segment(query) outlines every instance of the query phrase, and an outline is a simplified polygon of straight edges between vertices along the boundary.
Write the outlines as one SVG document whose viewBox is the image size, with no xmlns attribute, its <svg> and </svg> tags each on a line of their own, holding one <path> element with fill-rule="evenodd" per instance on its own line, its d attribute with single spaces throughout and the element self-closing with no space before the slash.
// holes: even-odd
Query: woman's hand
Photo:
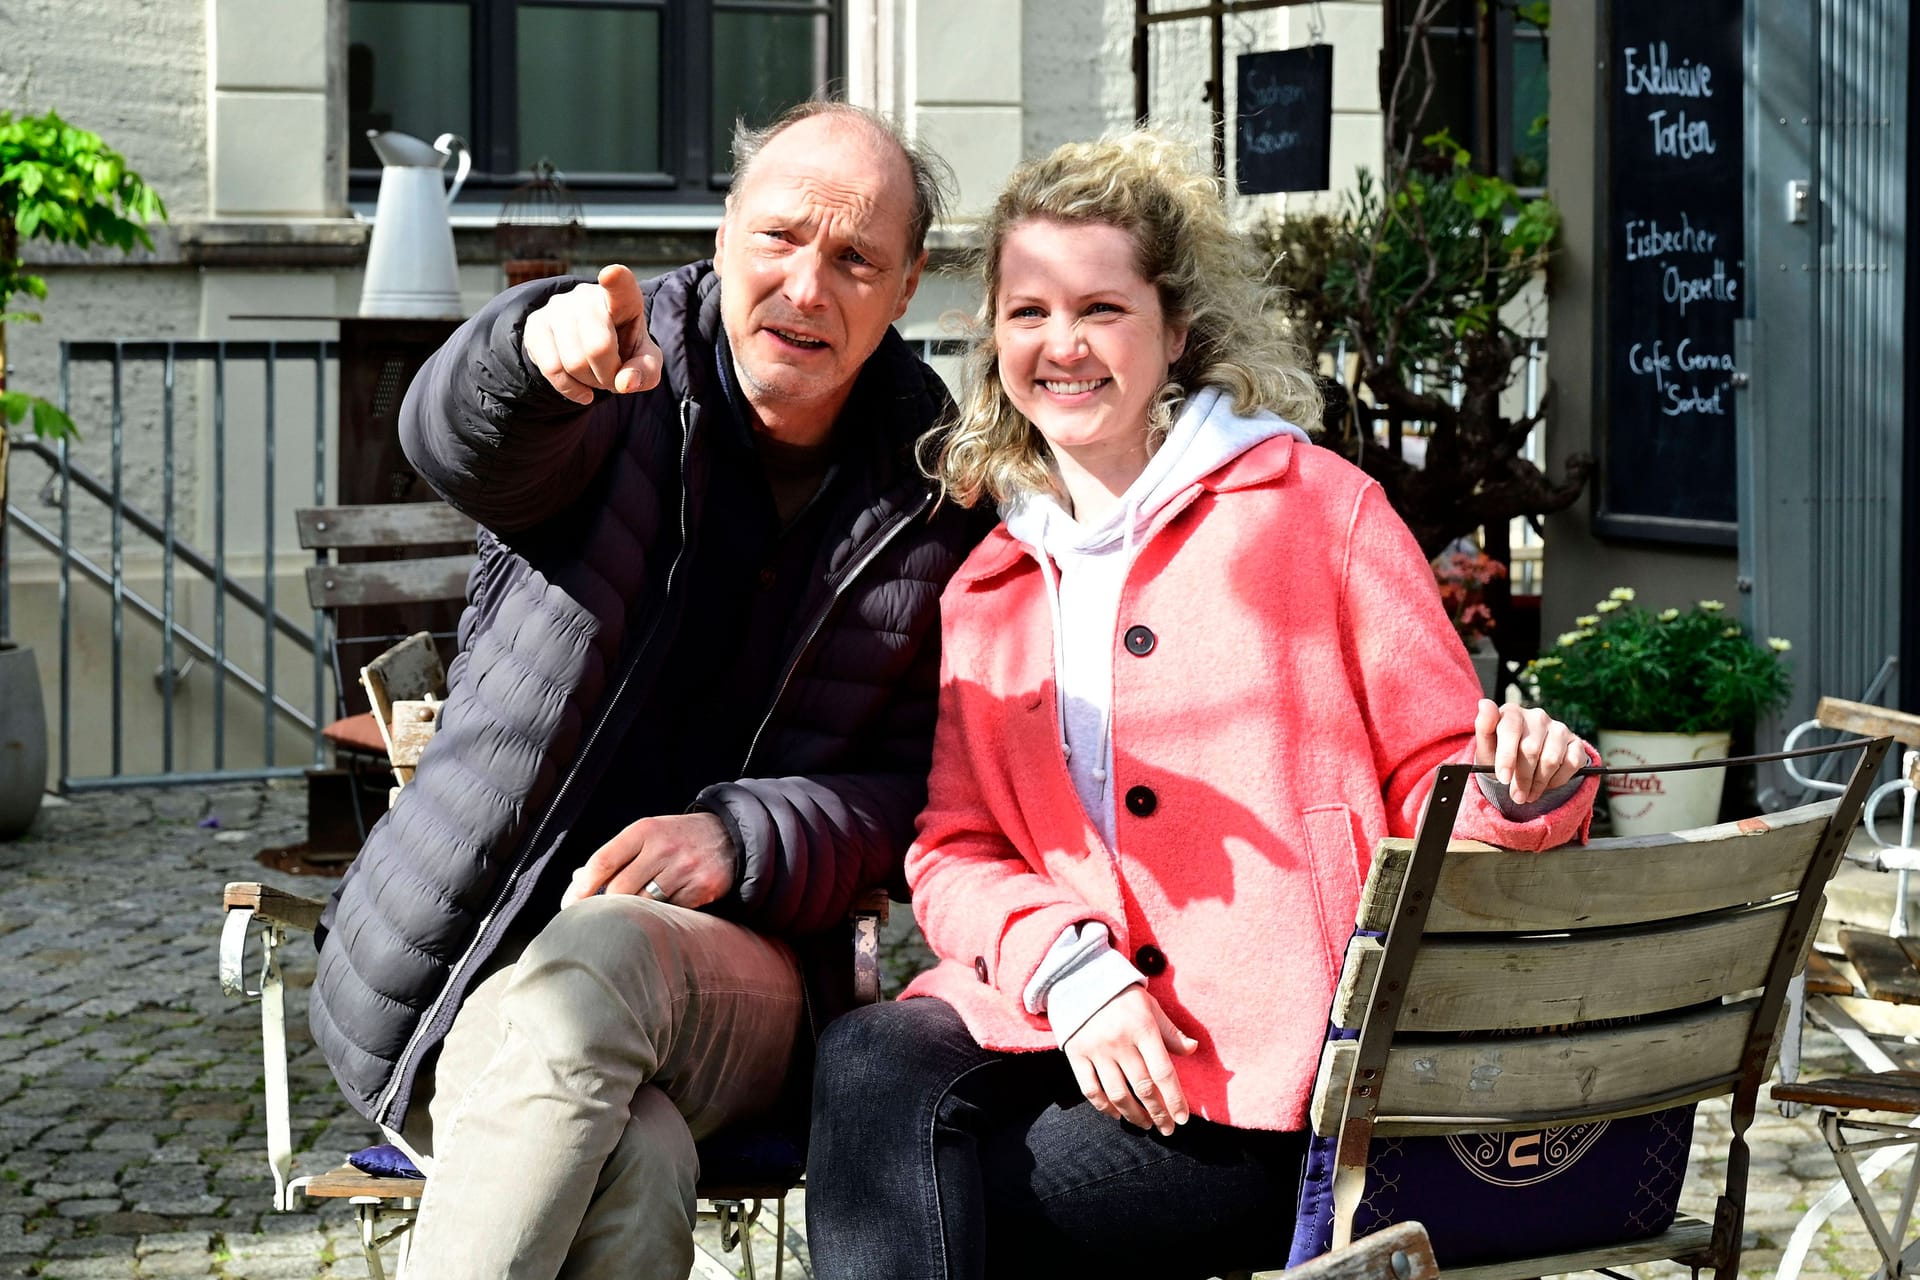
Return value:
<svg viewBox="0 0 1920 1280">
<path fill-rule="evenodd" d="M 1542 709 L 1497 705 L 1489 699 L 1480 699 L 1475 720 L 1475 764 L 1494 766 L 1494 778 L 1505 785 L 1514 804 L 1527 804 L 1572 779 L 1576 772 L 1590 763 L 1586 743 Z"/>
<path fill-rule="evenodd" d="M 1167 1136 L 1190 1116 L 1172 1057 L 1192 1055 L 1200 1046 L 1176 1027 L 1143 985 L 1127 988 L 1103 1006 L 1062 1044 L 1082 1092 L 1098 1111 Z"/>
</svg>

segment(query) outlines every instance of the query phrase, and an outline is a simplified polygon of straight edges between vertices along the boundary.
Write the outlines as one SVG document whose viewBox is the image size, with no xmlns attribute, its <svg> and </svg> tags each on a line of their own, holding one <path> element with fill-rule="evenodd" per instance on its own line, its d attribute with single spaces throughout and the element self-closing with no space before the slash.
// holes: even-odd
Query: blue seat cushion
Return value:
<svg viewBox="0 0 1920 1280">
<path fill-rule="evenodd" d="M 697 1144 L 703 1184 L 742 1186 L 797 1185 L 804 1171 L 806 1156 L 804 1145 L 789 1133 L 777 1129 L 748 1127 L 718 1132 Z M 370 1175 L 380 1177 L 419 1178 L 425 1177 L 402 1150 L 390 1144 L 381 1144 L 349 1155 L 348 1164 Z"/>
<path fill-rule="evenodd" d="M 806 1165 L 806 1147 L 791 1134 L 780 1129 L 744 1126 L 713 1134 L 697 1144 L 701 1184 L 793 1186 L 800 1181 Z"/>
<path fill-rule="evenodd" d="M 1364 1196 L 1355 1213 L 1352 1235 L 1356 1239 L 1404 1220 L 1426 1225 L 1437 1262 L 1444 1269 L 1565 1252 L 1659 1235 L 1673 1224 L 1690 1151 L 1694 1106 L 1685 1105 L 1632 1117 L 1526 1132 L 1375 1138 L 1370 1147 Z M 1288 1267 L 1326 1254 L 1332 1243 L 1335 1139 L 1313 1136 L 1310 1141 Z M 1328 1040 L 1354 1040 L 1358 1031 L 1330 1026 Z M 1380 939 L 1379 931 L 1355 930 L 1355 935 Z"/>
<path fill-rule="evenodd" d="M 1658 1235 L 1673 1223 L 1689 1155 L 1695 1107 L 1688 1105 L 1628 1118 L 1527 1132 L 1374 1139 L 1369 1151 L 1365 1196 L 1354 1214 L 1355 1239 L 1404 1220 L 1426 1224 L 1437 1261 L 1445 1268 L 1565 1252 Z M 1332 1235 L 1334 1139 L 1315 1137 L 1311 1140 L 1288 1267 L 1321 1255 L 1330 1248 Z"/>
<path fill-rule="evenodd" d="M 399 1148 L 390 1144 L 380 1144 L 352 1154 L 348 1158 L 348 1163 L 360 1171 L 376 1177 L 423 1178 L 423 1174 Z"/>
</svg>

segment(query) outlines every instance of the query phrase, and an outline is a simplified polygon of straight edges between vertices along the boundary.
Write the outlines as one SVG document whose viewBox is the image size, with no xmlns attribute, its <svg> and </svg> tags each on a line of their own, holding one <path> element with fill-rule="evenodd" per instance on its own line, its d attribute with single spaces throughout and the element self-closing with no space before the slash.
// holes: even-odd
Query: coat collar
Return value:
<svg viewBox="0 0 1920 1280">
<path fill-rule="evenodd" d="M 1201 493 L 1223 493 L 1237 491 L 1280 480 L 1290 470 L 1297 442 L 1292 436 L 1282 435 L 1271 438 L 1243 452 L 1169 502 L 1148 533 L 1148 540 Z M 1029 548 L 1009 533 L 1002 520 L 954 575 L 953 582 L 967 588 L 979 585 L 1032 559 Z"/>
</svg>

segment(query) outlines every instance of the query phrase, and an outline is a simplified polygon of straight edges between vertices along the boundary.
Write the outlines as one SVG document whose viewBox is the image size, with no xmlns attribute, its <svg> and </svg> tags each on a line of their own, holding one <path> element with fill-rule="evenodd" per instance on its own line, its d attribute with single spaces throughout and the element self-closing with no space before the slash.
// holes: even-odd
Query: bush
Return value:
<svg viewBox="0 0 1920 1280">
<path fill-rule="evenodd" d="M 1529 663 L 1523 674 L 1535 702 L 1585 735 L 1604 729 L 1652 732 L 1699 733 L 1737 729 L 1784 705 L 1791 691 L 1786 639 L 1769 638 L 1764 645 L 1754 643 L 1718 600 L 1705 600 L 1684 612 L 1674 607 L 1655 613 L 1633 605 L 1633 589 L 1620 587 L 1598 604 L 1595 613 L 1577 619 L 1577 628 L 1558 637 L 1553 649 Z"/>
</svg>

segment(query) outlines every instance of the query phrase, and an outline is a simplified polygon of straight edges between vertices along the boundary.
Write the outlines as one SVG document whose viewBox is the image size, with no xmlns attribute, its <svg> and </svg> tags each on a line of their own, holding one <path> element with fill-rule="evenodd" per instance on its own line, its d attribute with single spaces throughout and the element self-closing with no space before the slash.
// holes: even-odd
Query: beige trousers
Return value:
<svg viewBox="0 0 1920 1280">
<path fill-rule="evenodd" d="M 804 1011 L 799 974 L 787 947 L 710 915 L 627 895 L 592 898 L 560 912 L 514 961 L 483 979 L 458 1012 L 434 1072 L 432 1101 L 411 1111 L 430 1119 L 430 1134 L 411 1121 L 405 1139 L 426 1159 L 430 1177 L 411 1243 L 407 1280 L 480 1280 L 487 1277 L 649 1280 L 685 1280 L 692 1268 L 697 1139 L 768 1107 L 782 1085 Z"/>
</svg>

